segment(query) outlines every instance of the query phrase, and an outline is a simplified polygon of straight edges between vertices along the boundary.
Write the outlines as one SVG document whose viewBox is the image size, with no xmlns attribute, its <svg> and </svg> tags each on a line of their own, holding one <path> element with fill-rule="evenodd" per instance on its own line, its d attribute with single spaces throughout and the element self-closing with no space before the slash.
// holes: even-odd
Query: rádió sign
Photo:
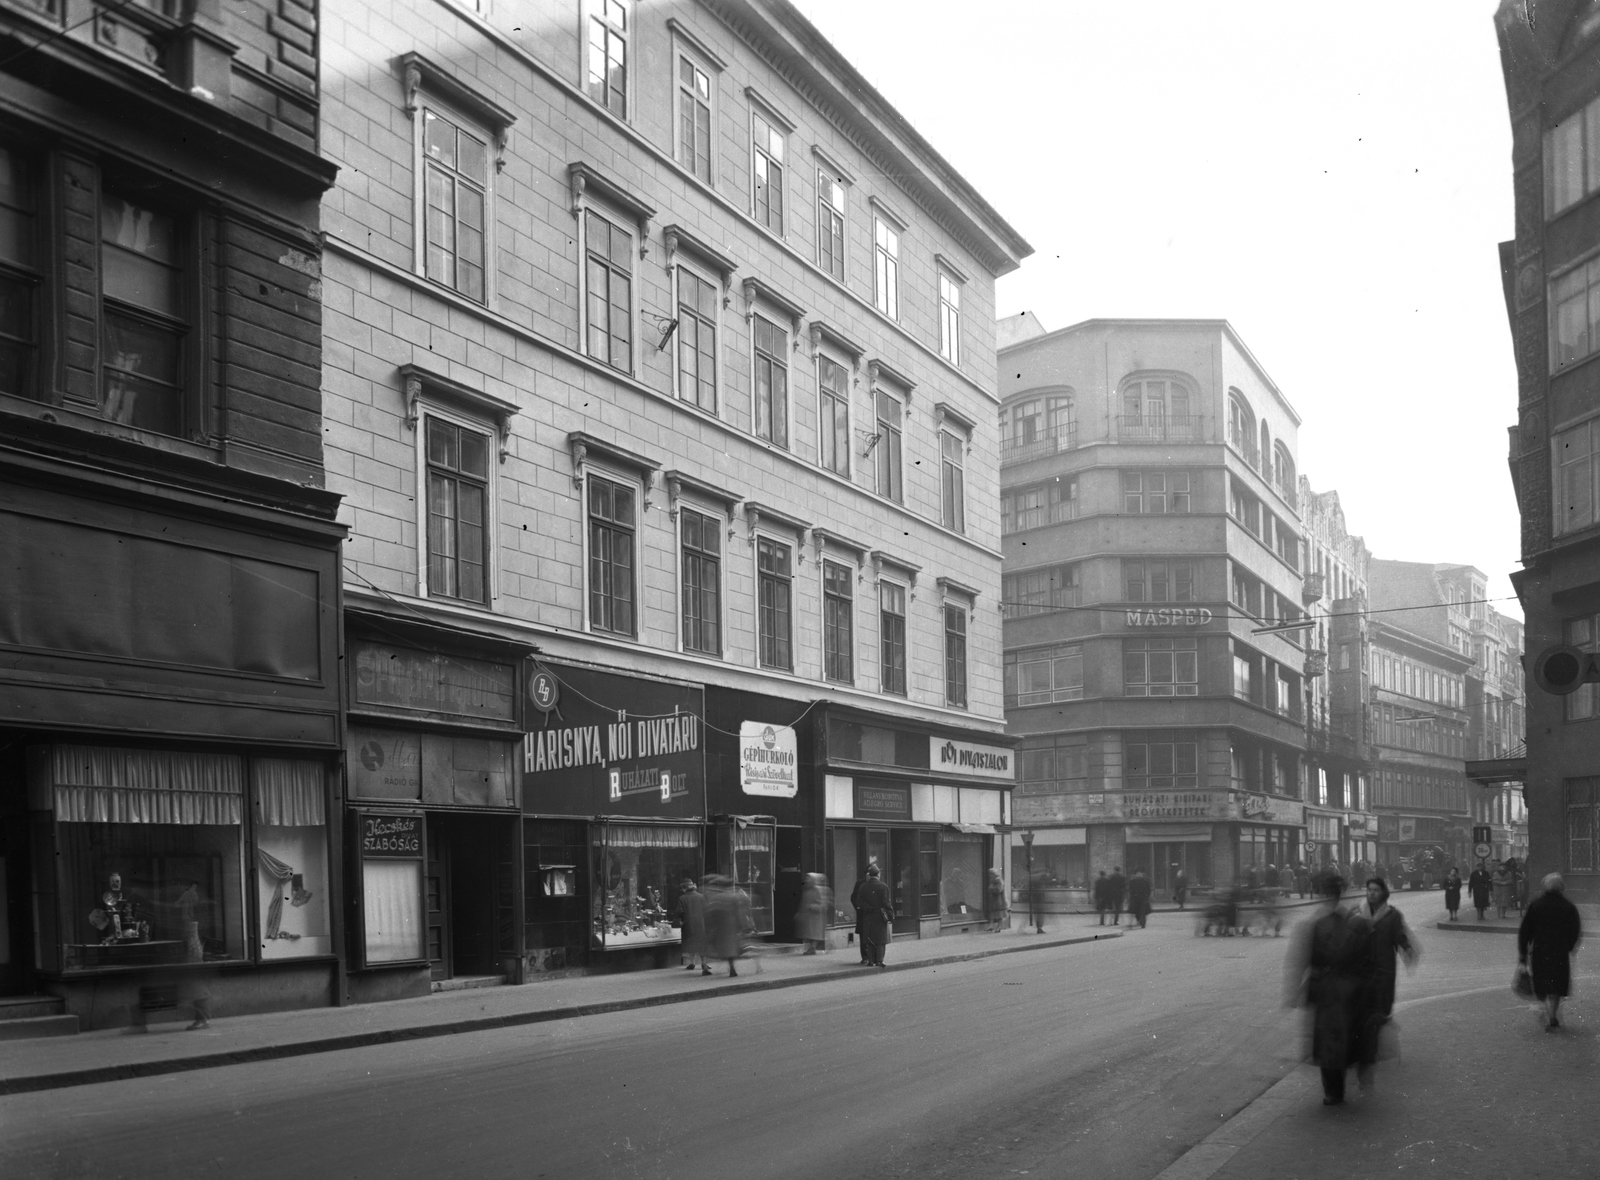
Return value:
<svg viewBox="0 0 1600 1180">
<path fill-rule="evenodd" d="M 740 781 L 743 794 L 792 799 L 797 794 L 798 776 L 797 735 L 792 727 L 774 726 L 760 722 L 743 721 L 740 728 Z"/>
</svg>

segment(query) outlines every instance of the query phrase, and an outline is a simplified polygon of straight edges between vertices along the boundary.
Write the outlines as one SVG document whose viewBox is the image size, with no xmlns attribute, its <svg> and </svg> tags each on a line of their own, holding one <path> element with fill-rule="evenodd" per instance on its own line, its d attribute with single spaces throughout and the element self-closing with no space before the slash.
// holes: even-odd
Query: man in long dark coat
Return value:
<svg viewBox="0 0 1600 1180">
<path fill-rule="evenodd" d="M 1485 911 L 1489 908 L 1491 895 L 1492 878 L 1481 861 L 1468 878 L 1468 889 L 1471 895 L 1473 905 L 1478 913 L 1478 918 L 1481 922 L 1485 917 Z"/>
<path fill-rule="evenodd" d="M 1110 908 L 1110 885 L 1105 872 L 1102 868 L 1093 884 L 1093 899 L 1099 918 L 1099 925 L 1104 925 L 1107 912 Z"/>
<path fill-rule="evenodd" d="M 1127 879 L 1123 876 L 1120 866 L 1114 866 L 1111 874 L 1107 879 L 1108 902 L 1113 914 L 1113 925 L 1120 925 L 1120 918 L 1127 896 Z"/>
<path fill-rule="evenodd" d="M 1148 915 L 1151 910 L 1151 883 L 1141 870 L 1136 870 L 1127 882 L 1129 913 L 1136 920 L 1140 928 L 1145 928 Z"/>
<path fill-rule="evenodd" d="M 685 969 L 692 970 L 698 965 L 705 976 L 711 974 L 706 954 L 706 897 L 698 889 L 692 879 L 686 877 L 682 883 L 682 890 L 677 907 L 681 925 L 681 956 L 686 960 Z"/>
<path fill-rule="evenodd" d="M 860 953 L 860 965 L 870 965 L 871 961 L 866 946 L 860 899 L 860 891 L 869 878 L 867 874 L 863 874 L 852 890 L 850 897 L 850 902 L 856 916 L 855 929 L 855 937 Z M 868 866 L 870 871 L 874 866 Z"/>
<path fill-rule="evenodd" d="M 1288 959 L 1287 990 L 1291 1006 L 1306 1006 L 1310 1012 L 1311 1055 L 1321 1072 L 1325 1106 L 1344 1102 L 1346 1070 L 1360 1061 L 1361 1037 L 1367 1014 L 1370 924 L 1354 920 L 1338 907 L 1344 884 L 1338 874 L 1327 873 L 1317 882 L 1327 904 L 1323 914 L 1297 929 L 1295 944 Z"/>
<path fill-rule="evenodd" d="M 866 879 L 858 886 L 856 893 L 858 918 L 862 930 L 864 963 L 884 968 L 884 950 L 889 940 L 890 924 L 895 916 L 888 887 L 881 881 L 878 866 L 874 864 L 868 867 Z"/>
<path fill-rule="evenodd" d="M 1581 939 L 1581 921 L 1577 909 L 1564 895 L 1564 880 L 1553 872 L 1542 879 L 1544 892 L 1527 906 L 1518 933 L 1518 955 L 1520 963 L 1528 963 L 1531 949 L 1531 977 L 1535 996 L 1544 1002 L 1546 1010 L 1546 1031 L 1554 1031 L 1560 1027 L 1559 1014 L 1560 1001 L 1570 992 L 1570 957 Z"/>
</svg>

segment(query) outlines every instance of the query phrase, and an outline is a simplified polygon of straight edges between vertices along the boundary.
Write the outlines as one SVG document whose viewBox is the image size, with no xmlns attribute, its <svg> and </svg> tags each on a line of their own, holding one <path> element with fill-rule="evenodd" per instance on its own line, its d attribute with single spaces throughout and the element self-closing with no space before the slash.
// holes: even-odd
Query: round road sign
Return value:
<svg viewBox="0 0 1600 1180">
<path fill-rule="evenodd" d="M 1314 841 L 1308 840 L 1304 842 L 1305 853 L 1309 854 L 1313 853 L 1317 850 L 1318 844 Z"/>
<path fill-rule="evenodd" d="M 1479 843 L 1474 846 L 1474 855 L 1480 859 L 1486 859 L 1492 855 L 1492 846 L 1486 843 Z"/>
</svg>

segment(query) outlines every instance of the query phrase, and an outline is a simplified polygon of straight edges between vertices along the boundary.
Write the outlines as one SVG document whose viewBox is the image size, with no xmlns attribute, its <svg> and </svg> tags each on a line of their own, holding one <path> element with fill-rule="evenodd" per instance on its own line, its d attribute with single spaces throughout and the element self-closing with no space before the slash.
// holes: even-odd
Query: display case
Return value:
<svg viewBox="0 0 1600 1180">
<path fill-rule="evenodd" d="M 594 865 L 591 942 L 595 948 L 609 950 L 677 943 L 682 940 L 676 912 L 682 880 L 699 878 L 703 861 L 700 825 L 599 822 L 591 825 L 591 843 Z"/>
</svg>

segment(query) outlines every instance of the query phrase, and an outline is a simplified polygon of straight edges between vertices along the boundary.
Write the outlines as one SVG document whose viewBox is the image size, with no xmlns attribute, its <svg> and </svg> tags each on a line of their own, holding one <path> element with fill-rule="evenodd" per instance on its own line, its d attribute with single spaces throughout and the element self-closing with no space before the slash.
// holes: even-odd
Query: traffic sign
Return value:
<svg viewBox="0 0 1600 1180">
<path fill-rule="evenodd" d="M 1311 840 L 1304 841 L 1304 847 L 1305 851 L 1308 855 L 1313 853 L 1317 850 L 1318 846 L 1316 842 Z"/>
<path fill-rule="evenodd" d="M 1474 854 L 1480 859 L 1486 859 L 1491 856 L 1493 850 L 1491 845 L 1487 843 L 1479 843 L 1474 846 Z"/>
</svg>

